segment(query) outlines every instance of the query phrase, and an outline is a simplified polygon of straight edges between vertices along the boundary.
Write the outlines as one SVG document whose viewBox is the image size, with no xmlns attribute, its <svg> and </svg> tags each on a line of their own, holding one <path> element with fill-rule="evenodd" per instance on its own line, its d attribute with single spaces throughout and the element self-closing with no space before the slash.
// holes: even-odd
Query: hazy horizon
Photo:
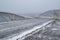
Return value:
<svg viewBox="0 0 60 40">
<path fill-rule="evenodd" d="M 32 14 L 34 14 L 32 15 L 42 13 L 49 10 L 60 9 L 60 0 L 0 0 L 0 12 L 7 12 L 14 13 L 20 15 L 24 15 L 28 14 L 26 15 Z"/>
</svg>

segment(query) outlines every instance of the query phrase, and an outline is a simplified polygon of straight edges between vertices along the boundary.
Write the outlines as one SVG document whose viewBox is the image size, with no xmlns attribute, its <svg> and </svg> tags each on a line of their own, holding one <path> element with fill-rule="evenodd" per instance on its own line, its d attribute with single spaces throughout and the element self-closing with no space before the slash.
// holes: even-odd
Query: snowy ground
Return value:
<svg viewBox="0 0 60 40">
<path fill-rule="evenodd" d="M 42 30 L 41 30 L 33 35 L 26 38 L 23 40 L 60 40 L 60 20 L 57 20 L 55 24 L 53 23 L 52 23 L 49 25 L 47 25 L 47 28 L 46 28 Z M 49 27 L 48 28 L 48 26 L 49 26 Z"/>
<path fill-rule="evenodd" d="M 52 19 L 44 19 L 40 18 L 42 19 L 30 19 L 26 20 L 28 19 L 24 20 L 14 21 L 10 22 L 0 23 L 0 38 L 1 40 L 4 39 L 11 37 L 16 36 L 21 33 L 27 30 L 31 29 L 36 26 L 39 25 L 41 25 L 46 22 Z"/>
</svg>

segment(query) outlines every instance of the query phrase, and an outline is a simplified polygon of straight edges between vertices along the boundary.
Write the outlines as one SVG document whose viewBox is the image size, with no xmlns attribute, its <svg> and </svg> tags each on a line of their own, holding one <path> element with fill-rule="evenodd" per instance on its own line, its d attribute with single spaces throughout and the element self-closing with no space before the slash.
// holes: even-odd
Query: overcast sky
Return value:
<svg viewBox="0 0 60 40">
<path fill-rule="evenodd" d="M 56 9 L 60 9 L 60 0 L 0 0 L 0 11 L 7 12 L 15 13 L 20 14 L 35 13 L 36 15 L 36 13 L 40 13 L 50 10 Z"/>
</svg>

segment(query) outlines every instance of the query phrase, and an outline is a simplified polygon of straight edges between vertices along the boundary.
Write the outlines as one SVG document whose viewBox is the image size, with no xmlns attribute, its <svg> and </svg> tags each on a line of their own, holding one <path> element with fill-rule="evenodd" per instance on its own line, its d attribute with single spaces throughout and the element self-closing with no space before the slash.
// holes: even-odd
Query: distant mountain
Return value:
<svg viewBox="0 0 60 40">
<path fill-rule="evenodd" d="M 60 18 L 60 10 L 51 10 L 47 11 L 39 15 L 39 17 L 46 18 L 53 18 L 53 17 L 55 14 L 56 13 L 57 18 Z"/>
<path fill-rule="evenodd" d="M 4 12 L 0 12 L 0 22 L 10 21 L 17 20 L 21 20 L 25 19 L 25 17 L 17 15 L 12 13 Z"/>
</svg>

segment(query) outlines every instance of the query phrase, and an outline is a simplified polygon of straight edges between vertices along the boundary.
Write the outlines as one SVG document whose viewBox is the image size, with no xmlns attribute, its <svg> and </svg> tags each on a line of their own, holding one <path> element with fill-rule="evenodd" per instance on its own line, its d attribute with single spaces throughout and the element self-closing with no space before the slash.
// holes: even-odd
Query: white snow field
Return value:
<svg viewBox="0 0 60 40">
<path fill-rule="evenodd" d="M 30 19 L 26 20 L 28 19 L 25 20 L 13 21 L 2 23 L 0 23 L 0 38 L 1 40 L 6 39 L 6 40 L 14 37 L 14 36 L 18 36 L 22 33 L 26 31 L 31 30 L 33 28 L 35 28 L 35 26 L 41 25 L 46 22 L 52 20 L 50 19 Z M 17 39 L 17 38 L 16 37 L 16 39 Z"/>
<path fill-rule="evenodd" d="M 39 17 L 35 18 L 33 16 L 32 18 L 25 18 L 25 17 L 19 16 L 20 18 L 22 18 L 22 19 L 20 19 L 18 18 L 18 19 L 17 18 L 14 19 L 14 17 L 13 18 L 10 16 L 8 18 L 12 18 L 12 19 L 8 19 L 8 21 L 3 21 L 1 20 L 2 22 L 0 23 L 0 40 L 59 40 L 60 39 L 60 10 L 51 10 L 51 11 L 48 11 L 44 13 L 39 15 Z M 6 16 L 5 17 L 7 18 Z M 16 17 L 16 16 L 15 16 Z M 13 19 L 13 20 L 12 20 Z"/>
</svg>

